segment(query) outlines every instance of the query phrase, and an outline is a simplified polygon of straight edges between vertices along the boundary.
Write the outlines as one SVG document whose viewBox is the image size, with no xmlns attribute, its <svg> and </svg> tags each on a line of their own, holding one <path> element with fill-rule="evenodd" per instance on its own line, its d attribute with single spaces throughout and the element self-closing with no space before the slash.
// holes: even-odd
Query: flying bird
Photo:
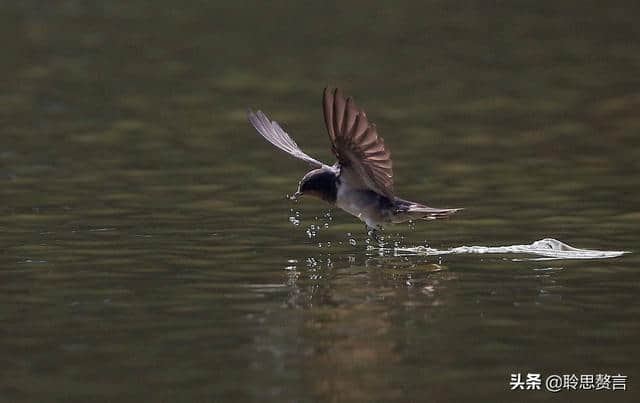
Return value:
<svg viewBox="0 0 640 403">
<path fill-rule="evenodd" d="M 351 214 L 365 223 L 367 232 L 378 239 L 377 231 L 382 229 L 383 225 L 422 219 L 428 220 L 446 218 L 460 210 L 459 208 L 434 208 L 418 203 L 399 198 L 394 195 L 392 164 L 390 153 L 378 133 L 375 124 L 369 122 L 364 111 L 358 108 L 351 97 L 345 98 L 338 88 L 325 88 L 322 103 L 326 128 L 330 139 L 332 151 L 338 161 L 330 166 L 311 157 L 302 151 L 295 142 L 281 127 L 276 121 L 272 121 L 261 111 L 248 111 L 248 120 L 263 137 L 276 147 L 310 164 L 314 169 L 308 172 L 300 181 L 294 197 L 305 195 L 316 197 Z"/>
</svg>

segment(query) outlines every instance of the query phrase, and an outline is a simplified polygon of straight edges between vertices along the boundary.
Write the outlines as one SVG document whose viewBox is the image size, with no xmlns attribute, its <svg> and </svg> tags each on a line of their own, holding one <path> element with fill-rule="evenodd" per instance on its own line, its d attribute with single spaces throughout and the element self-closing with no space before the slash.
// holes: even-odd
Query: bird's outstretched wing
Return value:
<svg viewBox="0 0 640 403">
<path fill-rule="evenodd" d="M 326 88 L 323 97 L 323 106 L 325 122 L 332 145 L 332 149 L 341 166 L 341 176 L 348 180 L 352 186 L 366 188 L 393 199 L 393 181 L 392 162 L 390 153 L 385 147 L 383 139 L 377 135 L 376 125 L 369 123 L 364 112 L 358 108 L 350 97 L 345 99 L 340 90 L 332 88 Z"/>
<path fill-rule="evenodd" d="M 295 157 L 300 159 L 316 167 L 322 167 L 326 165 L 303 152 L 295 142 L 279 125 L 276 121 L 270 121 L 268 117 L 261 111 L 254 112 L 249 109 L 247 113 L 249 121 L 260 134 L 273 145 Z"/>
</svg>

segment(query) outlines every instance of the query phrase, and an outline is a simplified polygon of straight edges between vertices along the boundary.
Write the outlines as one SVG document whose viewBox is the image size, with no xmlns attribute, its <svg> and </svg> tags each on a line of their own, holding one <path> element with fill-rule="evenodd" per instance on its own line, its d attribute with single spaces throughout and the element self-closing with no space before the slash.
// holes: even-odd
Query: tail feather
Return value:
<svg viewBox="0 0 640 403">
<path fill-rule="evenodd" d="M 396 207 L 395 222 L 401 222 L 409 220 L 415 220 L 420 219 L 427 220 L 442 219 L 447 218 L 452 215 L 463 209 L 461 208 L 433 208 L 418 203 L 396 198 Z"/>
<path fill-rule="evenodd" d="M 458 208 L 444 209 L 421 206 L 422 207 L 409 208 L 407 211 L 408 214 L 418 219 L 422 219 L 426 220 L 447 218 L 453 214 L 457 213 L 459 211 L 463 208 Z"/>
</svg>

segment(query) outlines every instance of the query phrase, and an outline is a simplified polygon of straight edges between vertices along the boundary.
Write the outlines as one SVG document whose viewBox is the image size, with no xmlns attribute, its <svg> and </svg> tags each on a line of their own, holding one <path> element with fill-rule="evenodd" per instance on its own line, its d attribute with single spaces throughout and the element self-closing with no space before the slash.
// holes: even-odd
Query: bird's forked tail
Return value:
<svg viewBox="0 0 640 403">
<path fill-rule="evenodd" d="M 420 204 L 400 199 L 396 199 L 396 203 L 398 207 L 396 211 L 394 222 L 403 222 L 409 220 L 415 220 L 419 219 L 430 220 L 447 218 L 452 215 L 463 209 L 464 208 L 433 208 Z"/>
</svg>

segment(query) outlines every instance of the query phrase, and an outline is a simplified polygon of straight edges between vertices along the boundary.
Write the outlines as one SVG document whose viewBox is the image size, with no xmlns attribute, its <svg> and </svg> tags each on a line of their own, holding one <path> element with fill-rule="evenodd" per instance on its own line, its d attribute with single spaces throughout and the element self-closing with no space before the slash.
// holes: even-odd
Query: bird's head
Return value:
<svg viewBox="0 0 640 403">
<path fill-rule="evenodd" d="M 330 203 L 335 203 L 337 195 L 336 178 L 337 178 L 336 173 L 331 170 L 324 168 L 320 168 L 308 172 L 300 181 L 297 192 L 293 196 L 297 198 L 302 195 L 314 196 Z"/>
</svg>

